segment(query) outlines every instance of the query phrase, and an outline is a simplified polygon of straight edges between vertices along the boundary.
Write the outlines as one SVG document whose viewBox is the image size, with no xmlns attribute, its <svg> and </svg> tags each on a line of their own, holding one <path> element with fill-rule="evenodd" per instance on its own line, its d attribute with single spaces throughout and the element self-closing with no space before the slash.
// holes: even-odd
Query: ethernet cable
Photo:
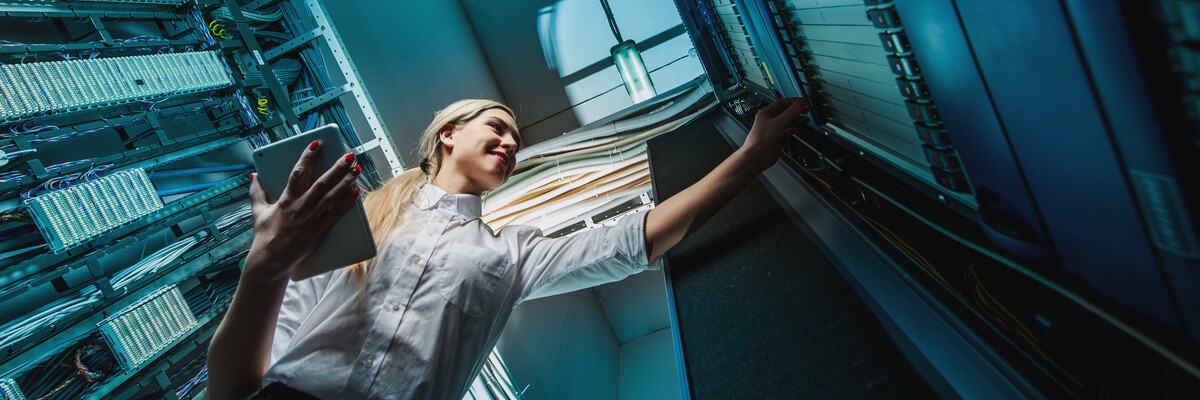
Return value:
<svg viewBox="0 0 1200 400">
<path fill-rule="evenodd" d="M 191 379 L 175 391 L 176 398 L 182 399 L 196 386 L 207 379 L 208 375 L 208 367 L 206 364 L 197 375 L 197 376 Z"/>
<path fill-rule="evenodd" d="M 44 307 L 32 316 L 18 320 L 11 324 L 0 329 L 0 349 L 8 347 L 31 336 L 43 328 L 54 324 L 69 315 L 99 302 L 102 298 L 100 291 L 94 285 L 81 288 L 79 297 L 59 300 Z M 196 234 L 180 240 L 159 250 L 144 258 L 134 265 L 119 272 L 110 277 L 109 282 L 114 289 L 122 289 L 148 275 L 156 273 L 161 268 L 169 265 L 199 243 L 209 235 L 207 231 L 201 231 Z M 248 217 L 251 212 L 248 204 L 216 220 L 214 224 L 220 229 L 226 228 Z"/>
<path fill-rule="evenodd" d="M 283 11 L 277 8 L 276 10 L 268 13 L 262 13 L 246 10 L 241 10 L 242 13 L 247 19 L 258 22 L 269 22 L 278 21 L 283 15 Z M 221 6 L 211 13 L 214 17 L 227 20 L 234 20 L 233 16 L 227 7 Z"/>
</svg>

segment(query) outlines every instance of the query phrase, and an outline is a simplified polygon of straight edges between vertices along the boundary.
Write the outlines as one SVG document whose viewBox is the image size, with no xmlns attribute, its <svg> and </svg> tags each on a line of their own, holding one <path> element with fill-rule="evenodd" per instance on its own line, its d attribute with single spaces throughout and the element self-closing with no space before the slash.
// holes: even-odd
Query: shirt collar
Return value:
<svg viewBox="0 0 1200 400">
<path fill-rule="evenodd" d="M 482 206 L 480 197 L 475 195 L 467 194 L 449 194 L 440 188 L 432 184 L 425 184 L 419 191 L 415 197 L 414 201 L 421 210 L 442 209 L 457 213 L 469 219 L 479 218 L 481 216 Z"/>
</svg>

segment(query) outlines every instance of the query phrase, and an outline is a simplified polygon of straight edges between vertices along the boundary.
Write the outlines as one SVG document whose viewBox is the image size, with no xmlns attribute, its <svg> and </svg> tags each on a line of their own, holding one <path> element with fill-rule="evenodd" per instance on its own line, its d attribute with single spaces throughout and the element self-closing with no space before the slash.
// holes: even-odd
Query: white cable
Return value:
<svg viewBox="0 0 1200 400">
<path fill-rule="evenodd" d="M 554 152 L 564 146 L 588 140 L 646 128 L 658 123 L 671 120 L 692 105 L 698 103 L 708 95 L 708 91 L 698 85 L 694 88 L 678 93 L 675 97 L 665 98 L 671 100 L 665 105 L 643 115 L 574 131 L 530 146 L 520 151 L 527 157 L 535 157 Z"/>
</svg>

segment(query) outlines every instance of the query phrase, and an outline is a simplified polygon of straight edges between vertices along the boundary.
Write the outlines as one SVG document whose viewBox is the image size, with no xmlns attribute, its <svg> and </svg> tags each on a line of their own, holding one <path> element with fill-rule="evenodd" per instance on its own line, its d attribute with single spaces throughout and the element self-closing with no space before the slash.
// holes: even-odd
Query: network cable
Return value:
<svg viewBox="0 0 1200 400">
<path fill-rule="evenodd" d="M 306 69 L 306 74 L 313 82 L 309 84 L 316 92 L 324 93 L 334 87 L 330 79 L 317 49 L 311 46 L 306 46 L 299 50 L 300 58 Z M 353 148 L 363 145 L 355 131 L 346 114 L 344 106 L 339 102 L 332 102 L 321 107 L 328 120 L 338 124 L 348 145 Z M 287 33 L 293 36 L 306 32 L 300 24 L 301 20 L 293 7 L 290 3 L 284 2 L 279 4 L 278 8 L 282 13 L 281 25 Z M 367 154 L 360 154 L 359 159 L 364 171 L 359 179 L 370 189 L 377 188 L 382 182 L 377 170 Z"/>
<path fill-rule="evenodd" d="M 0 350 L 29 337 L 48 326 L 54 325 L 63 318 L 85 308 L 102 301 L 102 294 L 94 285 L 82 288 L 78 297 L 62 299 L 44 307 L 34 315 L 17 321 L 0 329 Z M 132 266 L 122 270 L 109 278 L 109 284 L 115 289 L 120 290 L 148 275 L 157 273 L 159 269 L 169 265 L 209 236 L 208 232 L 202 230 L 196 234 L 182 239 L 151 254 Z M 249 204 L 217 219 L 214 224 L 219 229 L 227 228 L 248 218 L 250 214 Z"/>
</svg>

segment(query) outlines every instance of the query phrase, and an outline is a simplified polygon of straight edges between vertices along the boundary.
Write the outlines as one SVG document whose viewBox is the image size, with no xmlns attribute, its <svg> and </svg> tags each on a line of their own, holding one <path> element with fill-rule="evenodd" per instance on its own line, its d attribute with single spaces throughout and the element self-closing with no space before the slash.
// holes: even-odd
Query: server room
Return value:
<svg viewBox="0 0 1200 400">
<path fill-rule="evenodd" d="M 1200 0 L 0 0 L 0 399 L 620 399 L 1160 399 L 1200 397 Z M 309 134 L 332 135 L 310 146 Z"/>
</svg>

